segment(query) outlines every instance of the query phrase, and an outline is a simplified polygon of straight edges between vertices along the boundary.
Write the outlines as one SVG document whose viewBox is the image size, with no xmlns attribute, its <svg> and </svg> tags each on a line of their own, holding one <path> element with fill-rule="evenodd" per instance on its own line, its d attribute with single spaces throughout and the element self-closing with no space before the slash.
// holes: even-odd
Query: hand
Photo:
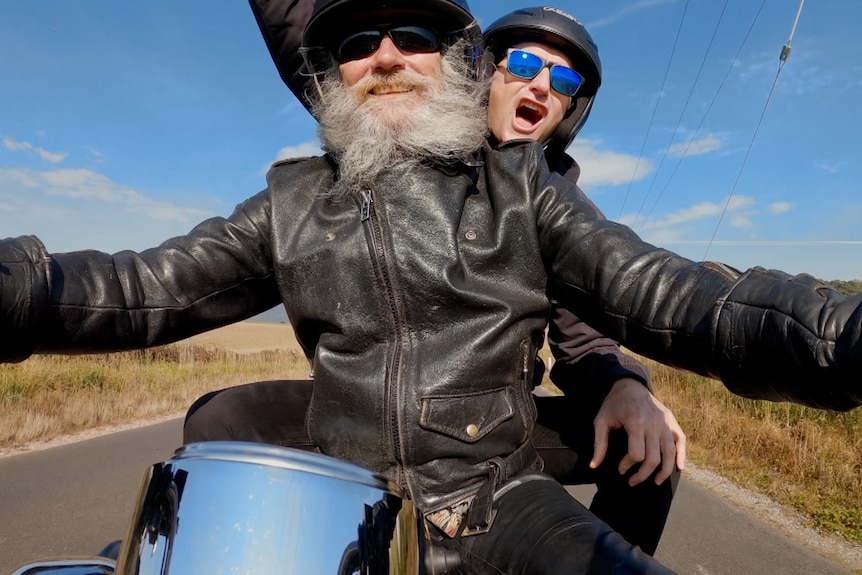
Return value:
<svg viewBox="0 0 862 575">
<path fill-rule="evenodd" d="M 675 466 L 682 471 L 686 457 L 686 436 L 670 410 L 663 404 L 639 381 L 628 377 L 615 382 L 603 403 L 594 421 L 595 437 L 594 454 L 589 466 L 594 469 L 601 464 L 607 452 L 609 432 L 614 429 L 624 428 L 628 435 L 628 452 L 619 464 L 619 472 L 624 475 L 635 463 L 642 463 L 639 469 L 629 480 L 629 485 L 634 486 L 645 480 L 661 465 L 661 470 L 656 474 L 655 483 L 660 484 L 670 476 Z"/>
</svg>

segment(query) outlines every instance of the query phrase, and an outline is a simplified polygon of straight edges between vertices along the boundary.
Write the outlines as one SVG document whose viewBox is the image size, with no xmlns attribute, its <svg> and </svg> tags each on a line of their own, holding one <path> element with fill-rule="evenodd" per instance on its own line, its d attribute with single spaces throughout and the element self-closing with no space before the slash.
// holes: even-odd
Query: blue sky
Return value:
<svg viewBox="0 0 862 575">
<path fill-rule="evenodd" d="M 601 54 L 605 78 L 592 115 L 571 150 L 583 167 L 582 186 L 608 216 L 632 225 L 645 239 L 694 259 L 716 259 L 740 268 L 758 265 L 834 279 L 862 279 L 862 161 L 857 137 L 862 124 L 862 39 L 858 34 L 862 5 L 858 0 L 821 0 L 805 3 L 792 42 L 792 51 L 763 113 L 778 70 L 780 49 L 787 42 L 799 7 L 798 0 L 642 0 L 558 3 L 554 4 L 578 16 L 593 34 Z M 0 237 L 37 234 L 51 251 L 143 249 L 187 230 L 208 215 L 227 215 L 238 202 L 262 189 L 267 165 L 279 157 L 318 153 L 314 122 L 280 82 L 246 3 L 199 0 L 138 2 L 45 0 L 0 0 Z M 482 25 L 523 4 L 512 0 L 471 0 L 473 10 Z"/>
</svg>

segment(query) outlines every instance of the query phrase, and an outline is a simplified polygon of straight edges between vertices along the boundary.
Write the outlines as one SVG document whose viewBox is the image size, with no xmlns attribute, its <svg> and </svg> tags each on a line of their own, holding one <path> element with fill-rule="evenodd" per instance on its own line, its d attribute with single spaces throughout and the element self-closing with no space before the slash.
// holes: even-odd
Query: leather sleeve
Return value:
<svg viewBox="0 0 862 575">
<path fill-rule="evenodd" d="M 302 73 L 304 62 L 299 50 L 304 29 L 310 19 L 314 2 L 313 0 L 249 0 L 250 6 L 280 77 L 299 101 L 310 111 L 311 104 L 308 95 L 313 85 L 310 77 Z"/>
<path fill-rule="evenodd" d="M 0 267 L 10 270 L 0 281 L 1 330 L 4 345 L 0 352 L 0 361 L 18 361 L 35 352 L 83 353 L 116 351 L 164 344 L 256 315 L 281 302 L 273 273 L 269 239 L 269 198 L 262 192 L 238 207 L 230 218 L 213 218 L 198 225 L 188 235 L 168 240 L 158 247 L 138 253 L 126 251 L 110 254 L 88 251 L 49 255 L 35 237 L 0 241 Z"/>
<path fill-rule="evenodd" d="M 49 308 L 49 257 L 42 243 L 35 236 L 24 236 L 0 241 L 0 362 L 17 362 L 26 359 L 38 345 L 42 331 L 40 327 L 42 317 L 46 315 Z"/>
<path fill-rule="evenodd" d="M 673 366 L 721 379 L 732 392 L 748 397 L 777 401 L 788 400 L 820 408 L 847 410 L 862 403 L 862 295 L 846 298 L 808 276 L 793 276 L 757 268 L 743 273 L 715 262 L 694 262 L 642 241 L 632 230 L 611 222 L 597 220 L 577 196 L 572 185 L 544 170 L 539 163 L 534 182 L 536 190 L 537 227 L 553 293 L 581 318 L 632 351 Z"/>
<path fill-rule="evenodd" d="M 779 271 L 754 268 L 744 273 L 724 298 L 718 311 L 714 327 L 714 338 L 720 374 L 730 391 L 746 397 L 793 401 L 821 408 L 844 410 L 859 406 L 862 399 L 862 294 L 846 298 L 809 275 L 791 276 Z"/>
<path fill-rule="evenodd" d="M 549 346 L 556 361 L 550 373 L 551 381 L 568 395 L 597 406 L 601 404 L 615 382 L 624 378 L 634 378 L 650 388 L 649 372 L 641 362 L 623 352 L 617 342 L 596 330 L 552 297 L 552 307 L 549 321 L 548 340 Z M 578 165 L 570 156 L 564 155 L 553 165 L 553 170 L 577 186 L 580 170 Z M 599 219 L 604 220 L 605 216 L 583 192 L 580 188 L 576 187 L 576 194 Z"/>
</svg>

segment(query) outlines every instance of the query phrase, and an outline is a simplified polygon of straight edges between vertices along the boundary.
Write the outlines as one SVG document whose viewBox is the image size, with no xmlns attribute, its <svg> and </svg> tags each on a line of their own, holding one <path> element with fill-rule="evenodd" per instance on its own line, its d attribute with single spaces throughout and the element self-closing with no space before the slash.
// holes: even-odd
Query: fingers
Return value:
<svg viewBox="0 0 862 575">
<path fill-rule="evenodd" d="M 629 435 L 629 450 L 620 465 L 620 473 L 624 474 L 636 463 L 640 463 L 640 467 L 629 479 L 628 484 L 634 487 L 650 477 L 656 469 L 662 462 L 662 452 L 660 443 L 653 433 L 638 433 Z"/>
<path fill-rule="evenodd" d="M 663 459 L 662 472 L 657 475 L 655 480 L 658 485 L 669 477 L 673 471 L 675 467 L 681 470 L 685 468 L 686 454 L 686 435 L 670 410 L 666 406 L 656 399 L 655 402 L 657 407 L 663 412 L 665 421 L 665 433 L 662 438 L 662 455 Z"/>
<path fill-rule="evenodd" d="M 652 476 L 655 484 L 661 484 L 671 476 L 677 467 L 683 469 L 686 455 L 685 446 L 686 437 L 671 411 L 659 401 L 651 396 L 650 398 L 653 409 L 641 411 L 642 419 L 632 418 L 625 427 L 628 434 L 628 452 L 620 463 L 619 470 L 621 474 L 626 474 L 636 463 L 641 465 L 629 479 L 628 483 L 632 486 L 638 485 Z"/>
<path fill-rule="evenodd" d="M 657 485 L 662 483 L 671 476 L 674 471 L 676 464 L 678 449 L 673 433 L 668 432 L 662 435 L 661 444 L 661 467 L 653 480 Z"/>
<path fill-rule="evenodd" d="M 602 405 L 593 423 L 595 432 L 594 453 L 589 467 L 597 468 L 607 455 L 609 434 L 612 429 L 624 428 L 628 437 L 627 452 L 618 464 L 619 474 L 627 474 L 639 463 L 638 468 L 628 480 L 629 485 L 634 486 L 653 476 L 656 484 L 660 484 L 669 478 L 676 468 L 684 469 L 686 457 L 686 436 L 670 410 L 637 381 L 623 379 L 616 383 Z"/>
<path fill-rule="evenodd" d="M 674 438 L 676 449 L 676 458 L 675 463 L 677 468 L 681 470 L 685 469 L 686 456 L 687 458 L 686 445 L 687 439 L 685 434 L 682 429 L 678 424 L 675 419 L 673 419 L 677 430 L 674 434 Z"/>
<path fill-rule="evenodd" d="M 607 452 L 610 428 L 606 423 L 606 419 L 602 417 L 600 413 L 594 421 L 594 445 L 593 456 L 589 465 L 591 469 L 597 469 L 602 462 Z"/>
</svg>

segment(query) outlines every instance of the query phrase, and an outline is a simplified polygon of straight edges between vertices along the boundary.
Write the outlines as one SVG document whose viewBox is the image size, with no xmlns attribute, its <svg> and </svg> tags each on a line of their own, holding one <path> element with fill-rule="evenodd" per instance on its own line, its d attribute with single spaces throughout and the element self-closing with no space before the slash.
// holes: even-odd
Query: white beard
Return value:
<svg viewBox="0 0 862 575">
<path fill-rule="evenodd" d="M 440 79 L 404 70 L 384 75 L 374 75 L 361 80 L 349 88 L 344 85 L 337 70 L 326 75 L 321 84 L 321 98 L 314 111 L 320 121 L 319 136 L 325 149 L 335 157 L 339 165 L 339 178 L 331 192 L 338 195 L 369 186 L 380 172 L 398 164 L 427 161 L 448 163 L 469 158 L 485 141 L 488 129 L 485 102 L 486 88 L 474 79 L 459 44 L 454 44 L 442 59 Z M 371 89 L 393 89 L 410 88 L 416 96 L 414 106 L 407 102 L 397 109 L 368 95 Z"/>
</svg>

